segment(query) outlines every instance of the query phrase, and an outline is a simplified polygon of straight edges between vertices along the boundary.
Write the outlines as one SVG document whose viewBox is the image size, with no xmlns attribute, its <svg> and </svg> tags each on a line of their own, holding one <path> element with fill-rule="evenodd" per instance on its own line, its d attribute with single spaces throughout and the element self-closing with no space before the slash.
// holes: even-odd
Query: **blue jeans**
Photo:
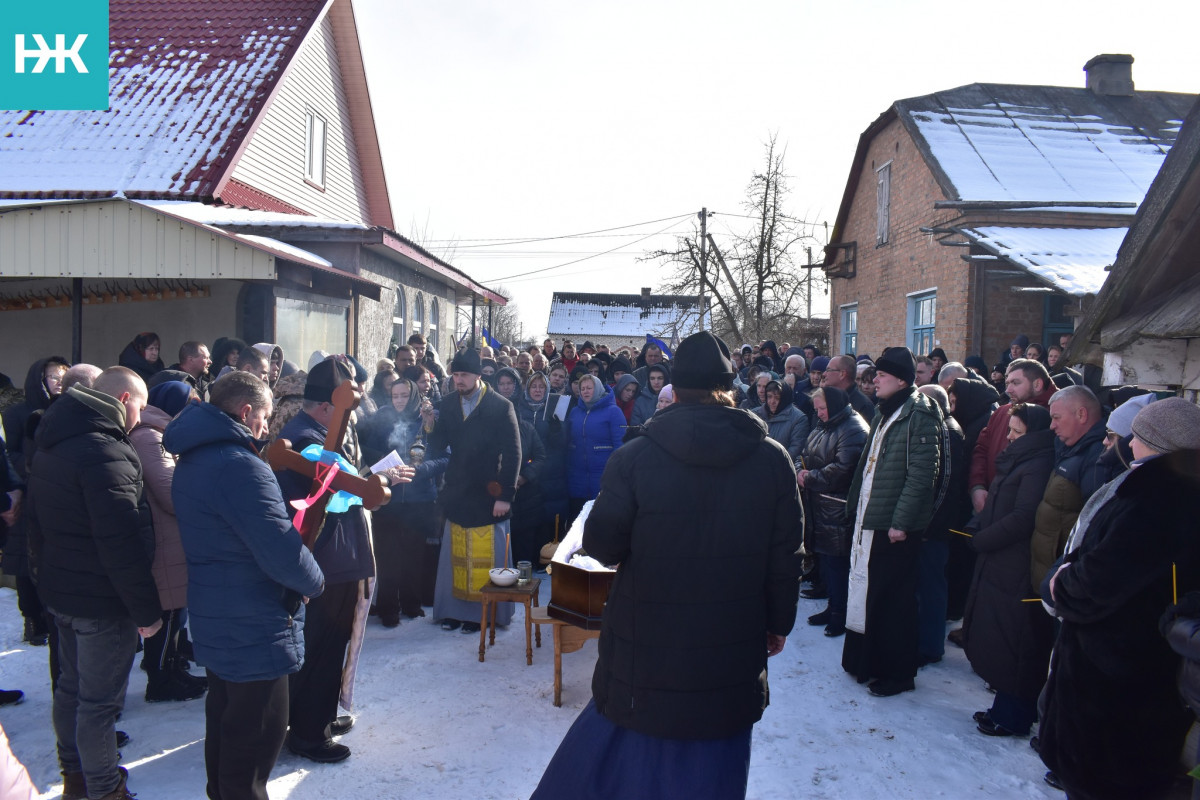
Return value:
<svg viewBox="0 0 1200 800">
<path fill-rule="evenodd" d="M 918 601 L 918 651 L 920 656 L 931 659 L 939 659 L 944 655 L 948 593 L 947 579 L 945 571 L 949 552 L 948 543 L 943 541 L 923 541 L 919 552 L 917 593 Z"/>
<path fill-rule="evenodd" d="M 83 773 L 91 796 L 99 797 L 116 789 L 120 781 L 115 733 L 116 718 L 122 710 L 138 639 L 137 627 L 130 618 L 110 619 L 92 619 L 61 614 L 51 610 L 59 633 L 59 656 L 61 672 L 54 692 L 52 716 L 60 765 L 63 773 Z"/>
</svg>

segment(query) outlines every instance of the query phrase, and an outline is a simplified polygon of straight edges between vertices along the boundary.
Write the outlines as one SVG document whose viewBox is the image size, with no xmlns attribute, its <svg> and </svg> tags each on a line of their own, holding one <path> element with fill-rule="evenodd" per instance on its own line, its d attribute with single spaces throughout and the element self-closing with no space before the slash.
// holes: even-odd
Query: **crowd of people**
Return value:
<svg viewBox="0 0 1200 800">
<path fill-rule="evenodd" d="M 1046 347 L 1018 335 L 997 363 L 891 347 L 875 358 L 765 341 L 733 349 L 705 332 L 672 349 L 650 335 L 640 348 L 544 341 L 544 345 L 461 347 L 447 366 L 419 333 L 368 370 L 349 355 L 313 352 L 301 370 L 276 343 L 184 341 L 175 364 L 164 366 L 157 334 L 138 333 L 108 370 L 51 356 L 30 365 L 23 400 L 4 411 L 3 570 L 15 578 L 26 642 L 49 648 L 54 724 L 66 798 L 129 797 L 115 726 L 138 650 L 149 703 L 207 698 L 205 757 L 210 798 L 261 797 L 281 747 L 323 764 L 347 759 L 353 718 L 338 711 L 370 615 L 386 628 L 429 615 L 447 632 L 479 633 L 480 589 L 497 563 L 544 564 L 543 550 L 593 502 L 583 543 L 592 556 L 621 567 L 606 611 L 591 702 L 552 761 L 537 797 L 579 793 L 591 778 L 578 753 L 599 743 L 632 759 L 650 752 L 720 795 L 745 784 L 745 760 L 751 727 L 766 706 L 766 658 L 780 651 L 794 624 L 797 595 L 828 601 L 807 623 L 843 640 L 842 669 L 878 697 L 916 690 L 918 672 L 957 644 L 995 695 L 992 706 L 972 715 L 982 735 L 1029 737 L 1049 769 L 1045 780 L 1079 798 L 1159 796 L 1173 785 L 1191 715 L 1183 698 L 1200 698 L 1200 547 L 1189 533 L 1200 499 L 1200 406 L 1130 388 L 1102 392 L 1095 371 L 1061 362 L 1068 340 Z M 744 593 L 718 603 L 685 594 L 667 563 L 683 553 L 699 571 L 720 567 Z M 350 489 L 313 493 L 314 481 L 341 471 L 385 484 L 384 502 L 372 510 Z M 306 471 L 266 457 L 266 446 L 279 439 L 314 465 Z M 358 388 L 352 413 L 334 395 L 346 382 Z M 300 540 L 304 514 L 316 514 L 312 540 Z M 765 514 L 769 523 L 747 535 L 745 520 Z M 495 621 L 507 626 L 514 609 L 504 602 Z M 21 690 L 5 689 L 0 704 L 20 701 Z"/>
</svg>

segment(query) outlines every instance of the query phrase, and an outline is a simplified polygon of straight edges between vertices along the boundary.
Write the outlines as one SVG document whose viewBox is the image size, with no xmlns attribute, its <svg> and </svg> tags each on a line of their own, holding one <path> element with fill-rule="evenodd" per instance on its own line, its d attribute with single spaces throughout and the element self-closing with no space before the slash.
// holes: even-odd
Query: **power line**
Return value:
<svg viewBox="0 0 1200 800">
<path fill-rule="evenodd" d="M 691 213 L 682 217 L 668 218 L 673 220 L 670 224 L 660 230 L 632 242 L 628 242 L 608 250 L 549 267 L 490 280 L 491 283 L 499 283 L 503 281 L 535 274 L 546 272 L 564 267 L 614 252 L 649 239 L 666 232 L 677 225 L 684 219 L 691 218 Z"/>
<path fill-rule="evenodd" d="M 490 242 L 490 244 L 463 245 L 462 249 L 482 247 L 493 247 L 550 241 L 561 239 L 587 237 L 619 230 L 648 225 L 666 221 L 674 221 L 684 218 L 691 217 L 693 212 L 631 224 L 573 234 L 543 237 L 501 237 L 481 239 L 434 239 L 426 240 L 425 244 L 468 242 Z"/>
</svg>

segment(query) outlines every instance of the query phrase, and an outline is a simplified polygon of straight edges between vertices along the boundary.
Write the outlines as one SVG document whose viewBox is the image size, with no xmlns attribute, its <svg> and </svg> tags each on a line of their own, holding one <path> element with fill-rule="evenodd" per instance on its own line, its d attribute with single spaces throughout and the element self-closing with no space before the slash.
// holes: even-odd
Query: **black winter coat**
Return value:
<svg viewBox="0 0 1200 800">
<path fill-rule="evenodd" d="M 794 469 L 783 447 L 767 438 L 764 422 L 744 411 L 721 406 L 676 404 L 654 415 L 641 435 L 614 452 L 605 469 L 599 494 L 586 523 L 583 543 L 588 553 L 604 563 L 620 565 L 607 601 L 592 688 L 597 709 L 616 725 L 657 737 L 688 739 L 725 738 L 758 722 L 768 701 L 766 634 L 788 635 L 795 621 L 800 561 L 795 554 L 801 543 L 800 507 Z"/>
<path fill-rule="evenodd" d="M 850 556 L 853 521 L 846 518 L 846 498 L 869 430 L 867 422 L 849 404 L 827 422 L 817 421 L 817 426 L 809 435 L 804 452 L 803 468 L 810 471 L 805 482 L 805 508 L 812 526 L 810 540 L 814 552 L 834 556 Z"/>
<path fill-rule="evenodd" d="M 948 444 L 948 453 L 943 453 L 938 478 L 938 490 L 934 497 L 940 499 L 930 522 L 922 536 L 922 541 L 948 541 L 952 535 L 951 530 L 961 531 L 972 515 L 967 488 L 967 459 L 963 431 L 953 417 L 942 417 Z"/>
<path fill-rule="evenodd" d="M 1053 465 L 1055 432 L 1049 430 L 1031 432 L 1013 442 L 996 460 L 996 475 L 990 487 L 986 504 L 968 530 L 974 534 L 971 543 L 978 553 L 972 585 L 967 601 L 963 627 L 966 652 L 974 670 L 991 686 L 1027 700 L 1035 700 L 1043 685 L 1054 634 L 1053 622 L 1039 603 L 1021 602 L 1030 596 L 1030 543 L 1036 510 Z"/>
<path fill-rule="evenodd" d="M 496 518 L 492 513 L 496 499 L 512 503 L 522 458 L 520 435 L 515 411 L 511 403 L 489 386 L 483 385 L 481 398 L 468 418 L 463 418 L 460 396 L 455 391 L 446 396 L 440 405 L 437 424 L 429 439 L 431 449 L 439 453 L 449 447 L 451 453 L 439 502 L 450 521 L 466 527 L 477 527 L 492 524 L 508 517 Z"/>
<path fill-rule="evenodd" d="M 567 447 L 564 423 L 553 415 L 560 398 L 560 394 L 547 394 L 546 401 L 535 409 L 521 400 L 514 406 L 519 420 L 530 423 L 538 435 L 545 450 L 545 459 L 538 474 L 544 509 L 543 519 L 549 521 L 557 515 L 565 519 L 567 511 L 566 455 Z"/>
<path fill-rule="evenodd" d="M 526 481 L 515 493 L 511 513 L 511 528 L 531 528 L 539 526 L 543 521 L 543 510 L 544 504 L 541 477 L 545 469 L 546 451 L 541 439 L 532 424 L 523 420 L 518 421 L 521 443 L 522 465 L 518 475 Z"/>
<path fill-rule="evenodd" d="M 1053 601 L 1062 623 L 1051 664 L 1039 737 L 1043 760 L 1067 786 L 1071 796 L 1094 798 L 1158 797 L 1166 792 L 1176 773 L 1178 756 L 1193 717 L 1177 693 L 1175 681 L 1181 660 L 1158 631 L 1158 619 L 1172 601 L 1174 582 L 1180 597 L 1200 588 L 1200 539 L 1196 535 L 1196 522 L 1200 517 L 1200 451 L 1182 451 L 1150 459 L 1134 469 L 1092 517 L 1079 547 L 1066 557 L 1067 566 L 1057 573 Z M 1043 598 L 1048 598 L 1049 575 L 1043 585 Z"/>
<path fill-rule="evenodd" d="M 151 568 L 155 541 L 149 508 L 143 496 L 141 463 L 122 426 L 96 407 L 104 402 L 87 396 L 90 390 L 71 389 L 46 411 L 36 436 L 36 451 L 28 483 L 31 536 L 39 556 L 38 587 L 42 603 L 60 614 L 101 619 L 132 618 L 139 627 L 149 626 L 161 617 L 162 611 Z"/>
<path fill-rule="evenodd" d="M 9 462 L 18 479 L 16 486 L 23 488 L 29 473 L 29 469 L 35 449 L 34 434 L 44 412 L 55 398 L 49 395 L 44 382 L 45 365 L 52 363 L 62 363 L 65 367 L 66 363 L 60 356 L 37 360 L 29 368 L 24 384 L 25 402 L 12 406 L 3 412 L 3 421 Z M 5 574 L 13 576 L 26 576 L 31 574 L 29 563 L 28 522 L 25 515 L 21 515 L 14 526 L 8 529 L 0 566 Z M 4 529 L 4 523 L 0 521 L 0 530 Z"/>
<path fill-rule="evenodd" d="M 955 399 L 955 409 L 951 415 L 959 424 L 963 432 L 965 452 L 969 457 L 973 452 L 981 432 L 987 425 L 992 413 L 998 406 L 999 395 L 990 384 L 981 380 L 961 378 L 954 381 L 953 388 Z"/>
</svg>

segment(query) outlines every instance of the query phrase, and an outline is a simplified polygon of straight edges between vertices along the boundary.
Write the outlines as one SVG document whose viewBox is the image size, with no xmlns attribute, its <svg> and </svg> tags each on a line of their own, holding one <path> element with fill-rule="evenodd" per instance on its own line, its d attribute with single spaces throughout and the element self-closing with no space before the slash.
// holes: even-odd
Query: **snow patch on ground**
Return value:
<svg viewBox="0 0 1200 800">
<path fill-rule="evenodd" d="M 355 729 L 341 740 L 354 750 L 343 764 L 317 765 L 283 751 L 268 789 L 275 800 L 338 797 L 417 797 L 460 800 L 528 798 L 570 724 L 589 699 L 597 643 L 589 640 L 579 652 L 563 655 L 563 708 L 553 708 L 553 650 L 549 627 L 531 666 L 526 666 L 520 609 L 512 627 L 499 633 L 483 664 L 478 661 L 478 636 L 444 632 L 429 620 L 409 621 L 390 631 L 371 618 L 359 671 Z M 754 731 L 748 798 L 763 800 L 783 798 L 1062 798 L 1041 781 L 1045 768 L 1024 739 L 993 739 L 976 732 L 971 713 L 989 707 L 992 697 L 969 668 L 962 650 L 949 646 L 944 661 L 921 670 L 916 691 L 891 698 L 875 698 L 840 669 L 842 639 L 829 639 L 804 619 L 823 608 L 823 602 L 801 600 L 797 624 L 782 654 L 770 660 L 771 705 Z M 204 799 L 204 702 L 145 704 L 145 675 L 134 665 L 121 728 L 133 737 L 123 753 L 131 789 L 146 798 Z M 44 798 L 59 798 L 61 789 L 51 726 L 46 650 L 21 643 L 21 621 L 13 590 L 0 589 L 0 687 L 25 690 L 24 704 L 0 708 L 0 720 L 18 757 L 25 763 Z M 543 581 L 541 603 L 549 601 L 549 581 Z"/>
</svg>

